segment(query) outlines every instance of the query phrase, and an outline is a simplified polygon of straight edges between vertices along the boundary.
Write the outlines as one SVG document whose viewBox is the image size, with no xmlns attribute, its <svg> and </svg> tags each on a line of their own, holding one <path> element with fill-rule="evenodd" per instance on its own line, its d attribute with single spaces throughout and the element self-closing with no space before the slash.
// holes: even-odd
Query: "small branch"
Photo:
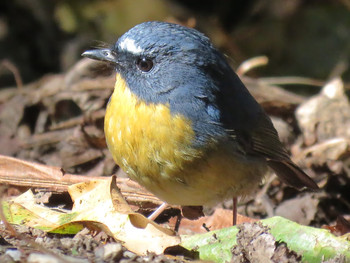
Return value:
<svg viewBox="0 0 350 263">
<path fill-rule="evenodd" d="M 9 70 L 13 75 L 17 86 L 20 89 L 18 90 L 22 90 L 23 86 L 23 82 L 18 69 L 13 63 L 8 60 L 5 59 L 1 61 L 0 66 L 5 68 Z"/>
<path fill-rule="evenodd" d="M 100 119 L 104 118 L 106 110 L 105 109 L 101 109 L 92 113 L 87 117 L 88 116 L 80 116 L 73 118 L 70 119 L 66 121 L 63 121 L 59 123 L 51 125 L 49 128 L 50 131 L 56 130 L 65 129 L 81 125 L 87 121 L 93 122 L 99 119 Z"/>
<path fill-rule="evenodd" d="M 294 76 L 290 76 L 288 77 L 273 77 L 259 78 L 258 80 L 261 84 L 272 85 L 294 85 L 296 84 L 301 85 L 320 86 L 324 86 L 325 82 L 325 81 L 310 78 Z"/>
<path fill-rule="evenodd" d="M 247 60 L 241 63 L 241 65 L 237 68 L 236 73 L 240 76 L 245 75 L 246 73 L 254 68 L 263 66 L 268 64 L 268 57 L 264 56 L 258 56 L 260 57 L 255 57 Z"/>
</svg>

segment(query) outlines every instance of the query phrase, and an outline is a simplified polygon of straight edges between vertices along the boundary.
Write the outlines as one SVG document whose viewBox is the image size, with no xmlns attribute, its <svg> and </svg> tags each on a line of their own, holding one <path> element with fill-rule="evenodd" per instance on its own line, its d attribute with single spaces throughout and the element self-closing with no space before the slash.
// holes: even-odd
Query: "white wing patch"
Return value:
<svg viewBox="0 0 350 263">
<path fill-rule="evenodd" d="M 140 54 L 143 50 L 143 49 L 136 45 L 134 40 L 129 38 L 127 38 L 123 40 L 119 45 L 121 49 L 132 53 L 135 54 Z"/>
</svg>

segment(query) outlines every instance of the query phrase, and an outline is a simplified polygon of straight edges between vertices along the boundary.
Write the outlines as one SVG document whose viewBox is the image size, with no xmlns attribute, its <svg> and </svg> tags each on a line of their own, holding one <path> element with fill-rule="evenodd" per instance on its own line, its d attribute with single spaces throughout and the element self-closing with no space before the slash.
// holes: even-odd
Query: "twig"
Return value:
<svg viewBox="0 0 350 263">
<path fill-rule="evenodd" d="M 52 131 L 56 130 L 65 129 L 77 126 L 82 124 L 86 121 L 87 117 L 85 116 L 77 116 L 79 117 L 69 119 L 69 120 L 61 122 L 57 124 L 50 126 L 49 130 Z M 102 109 L 92 113 L 88 118 L 89 119 L 87 120 L 92 122 L 98 119 L 100 119 L 104 117 L 106 109 Z"/>
<path fill-rule="evenodd" d="M 263 84 L 270 85 L 293 85 L 297 84 L 302 85 L 319 86 L 323 86 L 325 83 L 325 81 L 310 78 L 294 76 L 290 76 L 286 77 L 271 77 L 259 78 L 258 81 L 259 82 Z"/>
<path fill-rule="evenodd" d="M 18 89 L 22 91 L 23 86 L 23 82 L 18 69 L 13 63 L 8 60 L 5 59 L 1 61 L 0 66 L 5 68 L 9 70 L 13 75 Z"/>
<path fill-rule="evenodd" d="M 268 64 L 268 57 L 264 56 L 258 56 L 260 57 L 255 57 L 247 60 L 242 63 L 241 64 L 237 69 L 236 72 L 239 76 L 245 75 L 247 72 L 254 68 L 266 65 Z"/>
</svg>

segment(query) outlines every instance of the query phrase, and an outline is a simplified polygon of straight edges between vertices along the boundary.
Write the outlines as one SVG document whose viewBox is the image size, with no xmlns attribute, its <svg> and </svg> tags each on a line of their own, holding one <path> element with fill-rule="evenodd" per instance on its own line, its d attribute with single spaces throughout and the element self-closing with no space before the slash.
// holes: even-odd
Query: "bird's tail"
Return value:
<svg viewBox="0 0 350 263">
<path fill-rule="evenodd" d="M 304 188 L 304 187 L 315 190 L 319 189 L 318 185 L 300 168 L 290 160 L 267 160 L 268 164 L 275 172 L 280 179 L 285 183 L 295 188 L 300 189 Z"/>
</svg>

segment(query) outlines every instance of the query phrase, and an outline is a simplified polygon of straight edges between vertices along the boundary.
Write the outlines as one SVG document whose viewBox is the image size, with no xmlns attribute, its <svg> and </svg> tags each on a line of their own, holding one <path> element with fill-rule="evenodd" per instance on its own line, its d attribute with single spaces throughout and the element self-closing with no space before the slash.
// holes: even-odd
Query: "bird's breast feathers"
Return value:
<svg viewBox="0 0 350 263">
<path fill-rule="evenodd" d="M 200 152 L 192 147 L 192 142 L 195 136 L 194 132 L 192 128 L 191 121 L 180 115 L 172 115 L 168 105 L 147 103 L 143 102 L 134 94 L 130 90 L 121 75 L 117 73 L 115 89 L 107 108 L 105 119 L 105 133 L 108 146 L 116 162 L 133 178 L 139 181 L 138 175 L 144 175 L 155 181 L 160 176 L 171 176 L 173 172 L 181 170 L 186 163 L 199 156 Z"/>
<path fill-rule="evenodd" d="M 266 168 L 265 164 L 252 165 L 252 162 L 239 160 L 232 153 L 233 146 L 227 145 L 223 148 L 209 151 L 192 147 L 195 136 L 191 121 L 179 114 L 172 114 L 168 105 L 160 104 L 145 103 L 130 91 L 121 75 L 117 74 L 115 89 L 107 108 L 105 119 L 105 133 L 108 146 L 116 163 L 132 178 L 162 199 L 168 203 L 186 205 L 201 205 L 207 203 L 215 203 L 231 194 L 238 195 L 247 193 L 244 187 L 247 183 L 258 182 Z"/>
</svg>

